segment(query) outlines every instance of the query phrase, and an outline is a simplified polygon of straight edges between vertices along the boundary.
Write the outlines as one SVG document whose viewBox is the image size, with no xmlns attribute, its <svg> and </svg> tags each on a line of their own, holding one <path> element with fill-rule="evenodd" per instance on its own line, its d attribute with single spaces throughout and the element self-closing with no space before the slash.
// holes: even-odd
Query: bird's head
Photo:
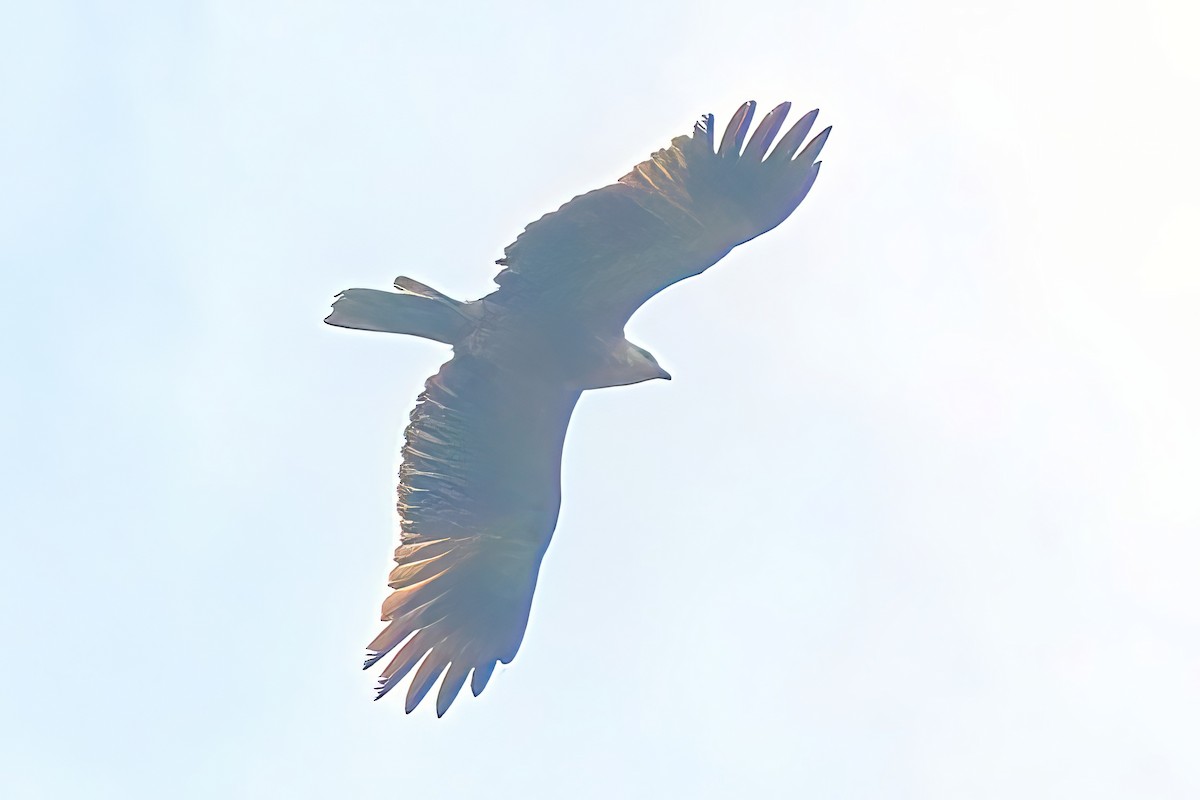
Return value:
<svg viewBox="0 0 1200 800">
<path fill-rule="evenodd" d="M 671 380 L 671 375 L 660 366 L 652 354 L 622 337 L 616 344 L 605 348 L 603 361 L 585 376 L 585 388 L 599 388 L 634 384 L 653 379 Z"/>
</svg>

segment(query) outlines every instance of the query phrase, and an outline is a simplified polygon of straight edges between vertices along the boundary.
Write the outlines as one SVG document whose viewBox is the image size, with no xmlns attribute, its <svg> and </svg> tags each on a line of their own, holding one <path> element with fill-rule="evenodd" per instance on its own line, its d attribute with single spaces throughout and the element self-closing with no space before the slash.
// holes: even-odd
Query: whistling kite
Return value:
<svg viewBox="0 0 1200 800">
<path fill-rule="evenodd" d="M 379 698 L 394 687 L 424 658 L 408 689 L 405 711 L 412 711 L 446 669 L 437 700 L 437 715 L 444 713 L 472 671 L 471 689 L 478 696 L 498 663 L 512 661 L 523 638 L 540 564 L 555 528 L 560 502 L 560 459 L 569 419 L 582 391 L 670 377 L 650 353 L 626 340 L 622 331 L 629 317 L 654 294 L 715 264 L 734 247 L 776 227 L 796 209 L 815 181 L 821 163 L 815 161 L 831 130 L 827 128 L 801 148 L 818 112 L 806 113 L 767 155 L 791 105 L 785 102 L 769 113 L 743 147 L 755 106 L 749 102 L 738 109 L 715 149 L 711 114 L 612 185 L 584 194 L 528 226 L 498 262 L 497 291 L 464 304 L 403 276 L 394 282 L 398 293 L 352 288 L 338 295 L 326 323 L 347 328 L 417 335 L 454 346 L 454 355 L 426 385 L 409 420 L 399 474 L 400 542 L 381 615 L 387 627 L 369 644 L 368 668 L 407 640 L 381 674 Z"/>
</svg>

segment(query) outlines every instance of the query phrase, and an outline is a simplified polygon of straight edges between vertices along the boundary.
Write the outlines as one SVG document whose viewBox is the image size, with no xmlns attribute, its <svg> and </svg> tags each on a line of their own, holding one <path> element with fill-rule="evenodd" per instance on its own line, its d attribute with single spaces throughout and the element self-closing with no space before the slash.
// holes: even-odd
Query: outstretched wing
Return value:
<svg viewBox="0 0 1200 800">
<path fill-rule="evenodd" d="M 746 143 L 755 104 L 749 101 L 734 114 L 718 147 L 714 148 L 712 115 L 700 119 L 691 135 L 679 137 L 613 184 L 580 196 L 528 226 L 498 263 L 506 267 L 495 279 L 501 288 L 493 295 L 497 300 L 570 310 L 597 324 L 621 327 L 641 304 L 669 285 L 704 271 L 735 247 L 771 229 L 788 217 L 808 193 L 819 171 L 817 157 L 829 133 L 828 127 L 800 149 L 817 116 L 816 109 L 803 116 L 767 155 L 791 106 L 786 102 L 769 113 Z"/>
<path fill-rule="evenodd" d="M 406 711 L 412 711 L 446 669 L 437 700 L 438 717 L 445 712 L 472 671 L 471 689 L 477 696 L 487 683 L 497 661 L 507 663 L 514 658 L 524 634 L 541 559 L 550 540 L 558 515 L 561 453 L 569 418 L 579 395 L 460 353 L 430 378 L 406 429 L 399 489 L 402 536 L 388 584 L 395 590 L 384 603 L 382 618 L 388 625 L 369 646 L 368 668 L 404 642 L 383 671 L 377 699 L 393 688 L 422 660 L 407 691 Z"/>
</svg>

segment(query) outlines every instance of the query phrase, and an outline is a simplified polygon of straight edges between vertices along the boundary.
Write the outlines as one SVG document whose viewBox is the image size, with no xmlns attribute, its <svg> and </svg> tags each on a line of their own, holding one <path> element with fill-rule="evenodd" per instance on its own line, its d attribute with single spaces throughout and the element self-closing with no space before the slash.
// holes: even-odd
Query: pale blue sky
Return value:
<svg viewBox="0 0 1200 800">
<path fill-rule="evenodd" d="M 0 795 L 6 798 L 524 797 L 1175 798 L 1200 796 L 1199 374 L 1200 233 L 1197 14 L 1182 3 L 959 2 L 460 4 L 240 2 L 7 3 L 0 14 L 0 259 L 8 295 L 2 322 L 4 559 L 0 563 Z M 337 290 L 411 276 L 465 299 L 488 292 L 495 259 L 525 224 L 577 194 L 612 180 L 710 110 L 722 121 L 749 98 L 768 108 L 787 98 L 835 127 L 816 188 L 789 222 L 646 306 L 629 328 L 676 380 L 587 394 L 576 413 L 564 459 L 564 506 L 521 653 L 478 698 L 462 697 L 441 721 L 427 705 L 406 718 L 396 697 L 372 704 L 373 676 L 357 669 L 376 622 L 393 543 L 392 494 L 400 429 L 423 381 L 447 355 L 430 342 L 330 329 L 319 322 Z"/>
</svg>

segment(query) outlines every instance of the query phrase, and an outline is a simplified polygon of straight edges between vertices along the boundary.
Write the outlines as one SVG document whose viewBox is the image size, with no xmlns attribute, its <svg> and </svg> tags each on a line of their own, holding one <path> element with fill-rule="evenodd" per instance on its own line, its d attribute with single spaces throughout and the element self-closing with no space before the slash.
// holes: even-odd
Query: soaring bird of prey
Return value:
<svg viewBox="0 0 1200 800">
<path fill-rule="evenodd" d="M 443 674 L 436 714 L 443 715 L 470 675 L 473 694 L 482 692 L 497 663 L 514 659 L 525 631 L 540 564 L 555 528 L 560 504 L 560 460 L 569 419 L 582 391 L 670 377 L 649 352 L 625 339 L 623 326 L 641 305 L 664 288 L 706 270 L 739 245 L 775 228 L 797 208 L 816 180 L 829 127 L 805 143 L 818 111 L 806 113 L 771 147 L 790 109 L 787 102 L 770 111 L 746 141 L 755 107 L 751 101 L 738 108 L 715 147 L 712 115 L 701 117 L 690 135 L 678 137 L 615 183 L 580 196 L 529 225 L 504 252 L 495 292 L 472 302 L 459 302 L 406 277 L 396 278 L 394 292 L 351 288 L 338 295 L 326 323 L 347 328 L 415 335 L 452 345 L 455 353 L 426 384 L 406 428 L 398 490 L 401 533 L 381 615 L 387 626 L 368 646 L 367 669 L 399 648 L 382 672 L 376 699 L 385 695 L 417 667 L 407 692 L 405 711 L 411 713 Z"/>
</svg>

